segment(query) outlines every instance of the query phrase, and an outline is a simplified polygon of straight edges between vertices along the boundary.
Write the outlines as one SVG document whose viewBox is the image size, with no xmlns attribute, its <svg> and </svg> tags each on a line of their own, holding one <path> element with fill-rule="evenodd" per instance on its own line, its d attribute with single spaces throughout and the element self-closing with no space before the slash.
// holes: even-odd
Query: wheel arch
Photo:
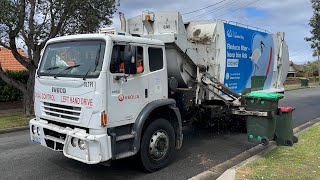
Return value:
<svg viewBox="0 0 320 180">
<path fill-rule="evenodd" d="M 133 142 L 134 148 L 134 152 L 137 153 L 140 149 L 141 138 L 146 127 L 151 123 L 153 119 L 157 117 L 161 118 L 162 117 L 168 120 L 172 125 L 174 129 L 176 137 L 176 140 L 175 145 L 176 149 L 180 149 L 182 145 L 182 141 L 183 137 L 182 132 L 182 122 L 180 113 L 179 109 L 175 106 L 176 102 L 174 99 L 165 99 L 163 100 L 157 100 L 152 102 L 145 106 L 139 114 L 134 124 L 132 129 L 135 134 L 134 143 Z M 163 112 L 167 112 L 166 114 Z"/>
</svg>

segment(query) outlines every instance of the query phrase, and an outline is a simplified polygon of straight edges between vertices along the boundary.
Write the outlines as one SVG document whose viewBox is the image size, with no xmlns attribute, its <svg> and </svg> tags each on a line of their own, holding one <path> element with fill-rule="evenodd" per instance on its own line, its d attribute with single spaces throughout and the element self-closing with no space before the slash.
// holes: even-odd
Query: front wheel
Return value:
<svg viewBox="0 0 320 180">
<path fill-rule="evenodd" d="M 161 118 L 155 120 L 148 126 L 143 135 L 141 144 L 140 155 L 143 167 L 148 171 L 153 172 L 158 170 L 168 165 L 171 161 L 174 156 L 175 150 L 175 135 L 173 127 L 169 121 Z"/>
</svg>

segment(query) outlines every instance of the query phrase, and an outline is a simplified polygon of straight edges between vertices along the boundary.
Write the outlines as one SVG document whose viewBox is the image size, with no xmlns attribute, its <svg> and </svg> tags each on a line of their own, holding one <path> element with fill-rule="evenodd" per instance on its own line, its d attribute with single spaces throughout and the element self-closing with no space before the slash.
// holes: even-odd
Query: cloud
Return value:
<svg viewBox="0 0 320 180">
<path fill-rule="evenodd" d="M 316 59 L 312 57 L 312 51 L 309 43 L 304 40 L 305 37 L 311 36 L 310 31 L 311 29 L 308 24 L 313 14 L 313 10 L 309 0 L 240 0 L 218 0 L 214 1 L 208 0 L 200 0 L 196 1 L 192 0 L 155 0 L 151 1 L 141 0 L 121 0 L 121 4 L 118 10 L 125 13 L 126 17 L 129 18 L 139 15 L 145 10 L 154 11 L 178 11 L 184 13 L 199 9 L 220 2 L 219 4 L 196 12 L 184 15 L 182 19 L 187 20 L 193 19 L 197 20 L 201 19 L 205 20 L 217 18 L 230 21 L 234 21 L 268 30 L 269 31 L 275 33 L 280 31 L 286 33 L 286 41 L 289 47 L 290 56 L 293 61 L 299 64 Z M 113 26 L 119 27 L 119 17 L 115 14 Z"/>
</svg>

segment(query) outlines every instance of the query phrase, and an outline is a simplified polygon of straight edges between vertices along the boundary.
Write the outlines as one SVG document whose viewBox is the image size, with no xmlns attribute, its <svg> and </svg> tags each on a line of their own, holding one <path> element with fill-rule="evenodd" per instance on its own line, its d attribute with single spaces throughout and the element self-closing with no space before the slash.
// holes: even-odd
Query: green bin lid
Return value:
<svg viewBox="0 0 320 180">
<path fill-rule="evenodd" d="M 260 98 L 273 99 L 280 99 L 284 97 L 284 95 L 282 94 L 276 93 L 260 92 L 254 92 L 246 94 L 246 97 L 256 97 Z"/>
</svg>

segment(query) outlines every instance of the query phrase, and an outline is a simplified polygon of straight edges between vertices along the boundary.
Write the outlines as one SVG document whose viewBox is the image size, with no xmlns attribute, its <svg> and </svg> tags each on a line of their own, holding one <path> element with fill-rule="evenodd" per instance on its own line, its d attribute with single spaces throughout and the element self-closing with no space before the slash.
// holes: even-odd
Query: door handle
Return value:
<svg viewBox="0 0 320 180">
<path fill-rule="evenodd" d="M 145 89 L 145 98 L 148 98 L 148 89 Z"/>
</svg>

